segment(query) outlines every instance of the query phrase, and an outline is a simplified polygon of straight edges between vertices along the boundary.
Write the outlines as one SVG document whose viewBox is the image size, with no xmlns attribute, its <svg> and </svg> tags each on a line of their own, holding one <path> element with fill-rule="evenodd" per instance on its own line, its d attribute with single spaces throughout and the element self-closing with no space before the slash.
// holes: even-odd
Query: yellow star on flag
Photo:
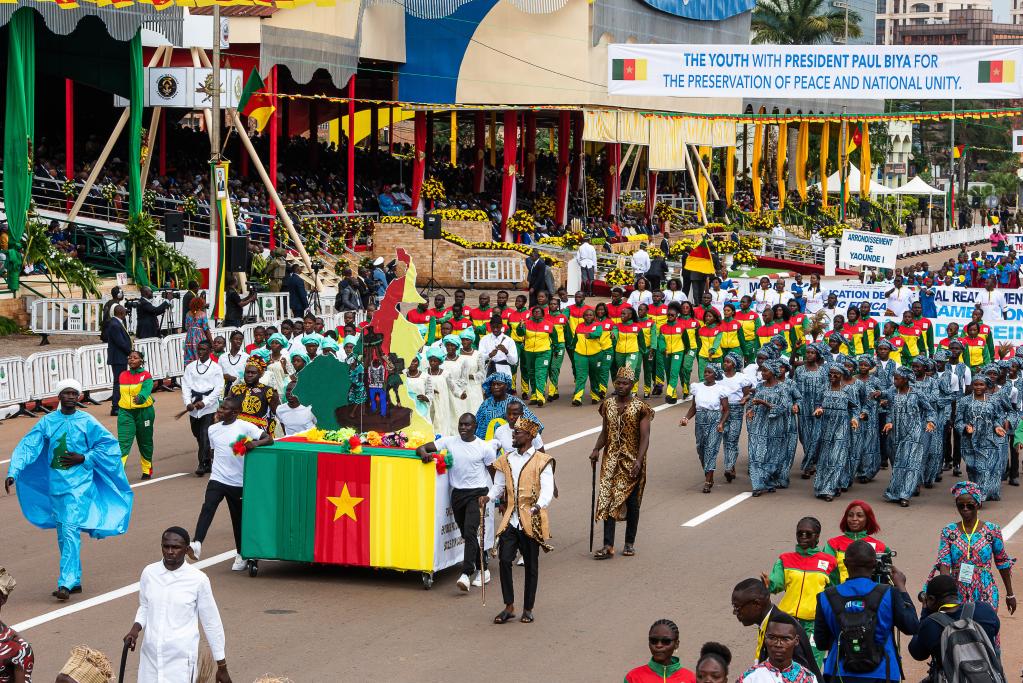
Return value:
<svg viewBox="0 0 1023 683">
<path fill-rule="evenodd" d="M 347 484 L 344 484 L 341 495 L 337 497 L 331 497 L 329 495 L 326 499 L 336 507 L 333 521 L 337 521 L 344 516 L 350 517 L 353 521 L 357 521 L 355 511 L 355 507 L 365 499 L 350 495 Z"/>
</svg>

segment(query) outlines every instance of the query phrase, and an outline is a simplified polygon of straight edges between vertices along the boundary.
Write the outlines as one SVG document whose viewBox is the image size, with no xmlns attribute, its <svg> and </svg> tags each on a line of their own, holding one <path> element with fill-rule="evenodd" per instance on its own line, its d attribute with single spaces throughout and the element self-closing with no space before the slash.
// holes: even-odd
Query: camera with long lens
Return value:
<svg viewBox="0 0 1023 683">
<path fill-rule="evenodd" d="M 170 289 L 165 290 L 160 290 L 159 293 L 165 300 L 180 299 L 181 297 L 181 293 Z"/>
<path fill-rule="evenodd" d="M 313 259 L 310 264 L 314 272 L 318 272 L 323 269 L 325 265 L 323 261 L 319 259 Z"/>
<path fill-rule="evenodd" d="M 876 561 L 874 571 L 872 575 L 872 580 L 879 584 L 886 585 L 893 585 L 892 579 L 893 559 L 897 554 L 894 550 L 889 549 L 885 551 L 876 553 Z"/>
<path fill-rule="evenodd" d="M 126 299 L 122 301 L 122 304 L 126 310 L 130 311 L 138 307 L 140 303 L 140 300 L 136 298 L 137 299 Z"/>
<path fill-rule="evenodd" d="M 247 286 L 250 293 L 260 293 L 262 287 L 261 283 L 253 280 L 247 281 Z"/>
</svg>

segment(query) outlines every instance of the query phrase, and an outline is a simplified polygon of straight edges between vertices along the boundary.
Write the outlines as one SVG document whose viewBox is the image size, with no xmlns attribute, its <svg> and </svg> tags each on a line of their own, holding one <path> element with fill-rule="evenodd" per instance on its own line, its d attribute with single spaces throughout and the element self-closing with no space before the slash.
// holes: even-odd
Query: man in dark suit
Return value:
<svg viewBox="0 0 1023 683">
<path fill-rule="evenodd" d="M 309 306 L 305 284 L 299 275 L 303 266 L 297 264 L 292 265 L 289 273 L 284 279 L 282 284 L 283 290 L 289 294 L 289 306 L 293 315 L 296 316 L 304 315 Z"/>
<path fill-rule="evenodd" d="M 126 309 L 120 305 L 113 307 L 113 316 L 107 324 L 105 332 L 107 343 L 107 363 L 111 368 L 113 379 L 111 403 L 111 415 L 118 415 L 118 402 L 120 397 L 119 384 L 120 374 L 127 369 L 127 357 L 132 349 L 132 342 L 126 327 Z"/>
<path fill-rule="evenodd" d="M 167 298 L 161 303 L 157 305 L 152 302 L 153 293 L 150 287 L 142 287 L 140 291 L 141 297 L 138 302 L 136 310 L 137 321 L 136 330 L 136 337 L 140 339 L 154 338 L 160 336 L 160 317 L 172 306 L 172 302 Z"/>
<path fill-rule="evenodd" d="M 768 656 L 765 635 L 768 622 L 780 622 L 794 625 L 799 635 L 799 641 L 793 654 L 793 659 L 816 676 L 818 681 L 823 681 L 813 650 L 805 631 L 796 619 L 778 608 L 771 601 L 769 591 L 761 579 L 751 578 L 742 581 L 734 587 L 731 598 L 733 613 L 743 626 L 754 626 L 758 627 L 757 662 L 763 662 Z"/>
<path fill-rule="evenodd" d="M 547 292 L 547 267 L 545 261 L 540 255 L 539 250 L 534 249 L 526 261 L 528 269 L 527 278 L 527 283 L 529 290 L 529 303 L 530 307 L 537 305 L 537 294 L 542 291 Z"/>
</svg>

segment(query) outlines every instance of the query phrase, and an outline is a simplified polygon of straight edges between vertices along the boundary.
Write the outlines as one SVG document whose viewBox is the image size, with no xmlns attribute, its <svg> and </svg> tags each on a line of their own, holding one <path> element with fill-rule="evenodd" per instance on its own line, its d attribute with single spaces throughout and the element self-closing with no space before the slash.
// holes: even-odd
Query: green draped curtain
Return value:
<svg viewBox="0 0 1023 683">
<path fill-rule="evenodd" d="M 131 218 L 138 218 L 143 209 L 141 179 L 141 153 L 145 79 L 140 31 L 132 39 L 130 45 L 130 116 L 128 126 L 128 136 L 129 162 L 128 166 L 129 212 Z M 135 258 L 136 249 L 128 248 L 126 252 L 126 268 L 139 285 L 152 286 L 141 261 Z"/>
<path fill-rule="evenodd" d="M 23 262 L 21 250 L 30 202 L 33 161 L 35 85 L 35 32 L 34 11 L 28 7 L 15 12 L 8 24 L 9 40 L 5 118 L 4 158 L 3 164 L 4 176 L 3 195 L 9 228 L 9 238 L 7 267 L 9 288 L 17 291 Z"/>
</svg>

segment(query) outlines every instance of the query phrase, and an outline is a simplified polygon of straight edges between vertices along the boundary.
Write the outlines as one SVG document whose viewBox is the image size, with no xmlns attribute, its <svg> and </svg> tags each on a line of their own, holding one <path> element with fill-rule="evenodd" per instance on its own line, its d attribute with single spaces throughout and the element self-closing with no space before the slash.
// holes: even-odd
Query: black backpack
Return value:
<svg viewBox="0 0 1023 683">
<path fill-rule="evenodd" d="M 878 610 L 888 586 L 877 585 L 866 596 L 843 596 L 834 587 L 826 589 L 825 594 L 836 620 L 838 627 L 838 658 L 844 670 L 851 674 L 863 674 L 872 672 L 878 668 L 885 659 L 884 641 L 878 642 L 876 635 L 878 627 Z M 862 609 L 853 611 L 848 608 L 851 604 L 862 605 Z"/>
</svg>

